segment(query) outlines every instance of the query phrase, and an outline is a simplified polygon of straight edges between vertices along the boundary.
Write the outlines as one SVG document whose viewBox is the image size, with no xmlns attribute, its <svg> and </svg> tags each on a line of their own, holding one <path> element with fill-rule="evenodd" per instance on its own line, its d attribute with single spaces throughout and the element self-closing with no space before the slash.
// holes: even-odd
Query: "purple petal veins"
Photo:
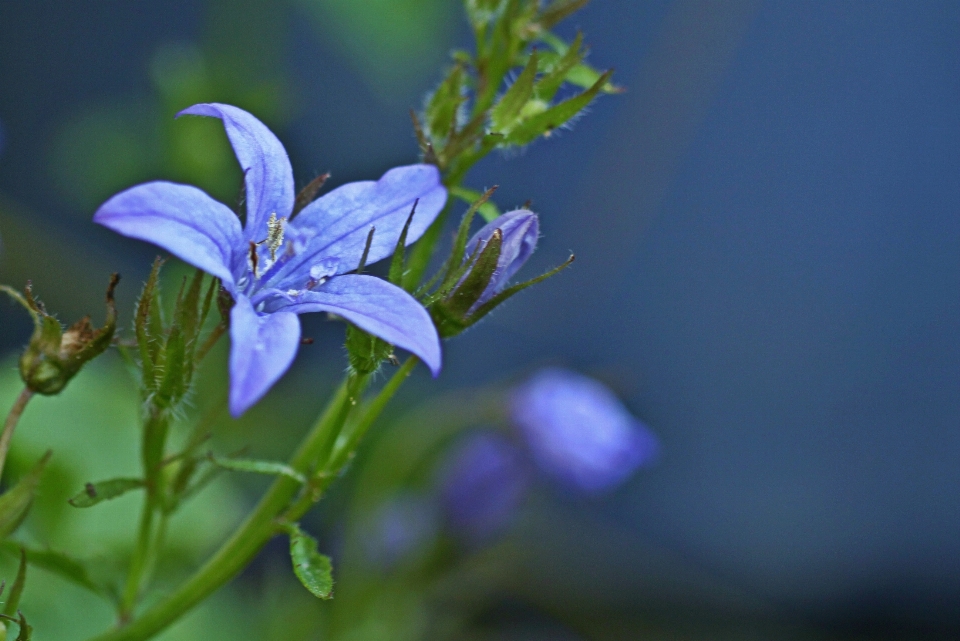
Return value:
<svg viewBox="0 0 960 641">
<path fill-rule="evenodd" d="M 596 492 L 612 489 L 622 483 L 638 468 L 655 460 L 659 450 L 658 439 L 644 424 L 630 414 L 615 395 L 600 382 L 568 370 L 552 368 L 542 370 L 514 390 L 509 401 L 511 420 L 525 438 L 535 460 L 544 471 L 585 492 Z"/>
<path fill-rule="evenodd" d="M 539 226 L 538 217 L 531 211 L 522 209 L 505 213 L 483 227 L 471 238 L 466 247 L 465 256 L 470 257 L 481 243 L 486 243 L 497 229 L 501 230 L 503 237 L 497 267 L 488 285 L 474 307 L 481 305 L 505 288 L 508 282 L 529 258 L 535 250 L 539 234 Z"/>
<path fill-rule="evenodd" d="M 177 114 L 220 118 L 245 176 L 248 221 L 244 228 L 230 209 L 194 187 L 159 181 L 138 185 L 114 196 L 98 209 L 93 220 L 121 234 L 156 244 L 188 263 L 218 277 L 237 302 L 231 314 L 230 411 L 237 417 L 256 402 L 290 366 L 298 348 L 300 331 L 296 314 L 317 311 L 333 312 L 380 338 L 419 356 L 436 376 L 441 364 L 439 337 L 426 310 L 403 290 L 374 277 L 345 274 L 357 267 L 371 225 L 377 228 L 367 263 L 390 256 L 415 202 L 418 206 L 407 237 L 408 245 L 419 238 L 443 208 L 447 195 L 435 166 L 415 165 L 390 169 L 380 180 L 347 184 L 311 203 L 291 222 L 294 199 L 293 175 L 287 155 L 278 138 L 254 116 L 233 106 L 213 103 L 195 105 Z"/>
</svg>

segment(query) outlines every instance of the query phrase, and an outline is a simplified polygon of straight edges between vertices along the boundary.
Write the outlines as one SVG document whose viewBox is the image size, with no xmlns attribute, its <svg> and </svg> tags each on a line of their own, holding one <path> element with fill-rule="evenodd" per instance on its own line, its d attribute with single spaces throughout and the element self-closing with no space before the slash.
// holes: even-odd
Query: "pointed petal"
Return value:
<svg viewBox="0 0 960 641">
<path fill-rule="evenodd" d="M 94 215 L 95 222 L 123 235 L 152 243 L 168 251 L 184 261 L 221 279 L 228 288 L 233 288 L 232 266 L 236 249 L 243 246 L 242 233 L 239 220 L 231 210 L 195 187 L 158 181 L 136 186 L 119 193 L 103 204 Z"/>
<path fill-rule="evenodd" d="M 300 295 L 296 303 L 281 303 L 280 310 L 298 313 L 324 311 L 339 315 L 366 331 L 396 346 L 411 352 L 423 360 L 435 377 L 439 373 L 441 366 L 441 354 L 439 336 L 427 311 L 410 294 L 386 281 L 368 275 L 341 275 L 333 278 L 313 291 L 307 291 Z"/>
<path fill-rule="evenodd" d="M 392 254 L 415 201 L 419 199 L 407 238 L 407 244 L 414 242 L 422 235 L 443 208 L 447 195 L 435 166 L 422 164 L 394 168 L 388 171 L 377 182 L 369 181 L 349 183 L 323 196 L 306 207 L 288 226 L 290 236 L 305 247 L 298 257 L 285 267 L 285 276 L 300 272 L 325 257 L 340 258 L 342 271 L 350 271 L 356 268 L 363 251 L 370 228 L 376 228 L 367 261 L 369 265 Z"/>
<path fill-rule="evenodd" d="M 257 313 L 246 296 L 239 296 L 231 312 L 230 332 L 231 336 L 229 409 L 232 415 L 237 418 L 258 401 L 287 370 L 295 357 L 300 341 L 300 323 L 295 313 L 281 312 L 262 315 Z"/>
<path fill-rule="evenodd" d="M 214 103 L 192 105 L 177 115 L 194 115 L 214 117 L 222 120 L 228 137 L 245 176 L 247 215 L 245 237 L 249 240 L 259 241 L 266 237 L 266 222 L 272 212 L 279 217 L 288 217 L 292 211 L 294 199 L 294 184 L 292 170 L 287 154 L 282 144 L 266 126 L 251 114 L 234 106 Z"/>
<path fill-rule="evenodd" d="M 470 240 L 467 245 L 465 255 L 470 257 L 481 242 L 486 243 L 497 229 L 501 229 L 503 235 L 497 269 L 493 275 L 486 290 L 477 303 L 481 304 L 503 289 L 512 277 L 530 257 L 535 250 L 539 234 L 539 225 L 537 215 L 528 210 L 521 209 L 505 213 L 483 227 Z"/>
</svg>

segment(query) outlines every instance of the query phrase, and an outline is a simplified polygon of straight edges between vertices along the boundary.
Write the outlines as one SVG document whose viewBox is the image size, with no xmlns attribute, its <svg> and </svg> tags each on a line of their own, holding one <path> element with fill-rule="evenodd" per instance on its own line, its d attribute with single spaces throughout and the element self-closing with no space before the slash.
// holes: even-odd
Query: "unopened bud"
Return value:
<svg viewBox="0 0 960 641">
<path fill-rule="evenodd" d="M 65 330 L 55 318 L 47 313 L 42 304 L 34 298 L 31 287 L 27 285 L 23 294 L 6 287 L 2 289 L 22 304 L 32 316 L 34 323 L 34 331 L 27 347 L 21 356 L 19 366 L 21 376 L 28 388 L 37 393 L 47 395 L 57 395 L 86 363 L 102 353 L 110 344 L 115 331 L 117 314 L 113 293 L 120 277 L 116 274 L 111 277 L 106 296 L 107 317 L 103 327 L 96 329 L 91 325 L 89 317 L 84 317 Z"/>
</svg>

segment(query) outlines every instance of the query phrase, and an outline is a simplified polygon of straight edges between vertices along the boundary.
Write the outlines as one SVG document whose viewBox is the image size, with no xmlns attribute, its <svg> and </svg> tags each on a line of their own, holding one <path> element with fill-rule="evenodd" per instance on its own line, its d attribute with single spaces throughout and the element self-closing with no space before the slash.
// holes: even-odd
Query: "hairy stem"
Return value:
<svg viewBox="0 0 960 641">
<path fill-rule="evenodd" d="M 2 473 L 15 429 L 24 410 L 27 404 L 35 393 L 26 386 L 21 392 L 15 401 L 6 419 L 2 433 L 0 436 L 0 477 Z"/>
<path fill-rule="evenodd" d="M 171 624 L 239 573 L 278 531 L 277 517 L 285 511 L 297 495 L 301 485 L 289 477 L 282 476 L 277 478 L 255 508 L 238 529 L 198 571 L 174 591 L 147 610 L 138 618 L 96 637 L 90 641 L 142 641 L 150 638 Z M 367 375 L 351 375 L 339 387 L 322 414 L 290 460 L 290 467 L 307 476 L 315 469 L 322 454 L 329 452 L 357 399 L 369 380 Z"/>
</svg>

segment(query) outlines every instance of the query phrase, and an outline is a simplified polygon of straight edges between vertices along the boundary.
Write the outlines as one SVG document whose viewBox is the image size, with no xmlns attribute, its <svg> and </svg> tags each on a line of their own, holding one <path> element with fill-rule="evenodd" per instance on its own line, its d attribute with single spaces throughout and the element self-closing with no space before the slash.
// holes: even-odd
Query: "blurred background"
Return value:
<svg viewBox="0 0 960 641">
<path fill-rule="evenodd" d="M 517 380 L 540 365 L 568 365 L 607 381 L 663 441 L 660 461 L 611 495 L 587 500 L 544 487 L 510 535 L 510 561 L 476 554 L 475 564 L 512 572 L 471 616 L 489 639 L 642 639 L 647 638 L 932 639 L 960 637 L 960 4 L 950 1 L 596 0 L 560 29 L 568 37 L 582 29 L 597 68 L 615 67 L 626 94 L 603 98 L 574 126 L 516 156 L 488 158 L 466 179 L 473 189 L 500 184 L 496 199 L 504 210 L 532 200 L 544 235 L 526 274 L 533 275 L 577 253 L 572 269 L 521 296 L 446 347 L 444 375 L 435 383 L 421 373 L 398 402 L 397 421 L 426 397 L 456 398 L 467 388 Z M 156 250 L 91 225 L 92 212 L 108 195 L 139 181 L 164 178 L 197 184 L 228 204 L 236 200 L 240 175 L 218 123 L 172 120 L 174 112 L 198 101 L 230 102 L 254 112 L 277 132 L 290 154 L 298 186 L 330 169 L 333 186 L 418 159 L 407 113 L 436 82 L 452 48 L 470 46 L 461 4 L 450 0 L 73 0 L 7 0 L 0 4 L 0 281 L 20 287 L 27 278 L 65 322 L 99 310 L 108 273 L 122 271 L 121 309 L 130 310 Z M 41 539 L 95 557 L 130 544 L 138 502 L 127 498 L 78 516 L 59 506 L 87 480 L 136 471 L 136 391 L 117 359 L 109 357 L 83 373 L 62 397 L 35 401 L 18 432 L 14 455 L 24 466 L 50 443 L 60 453 L 30 531 Z M 284 544 L 268 547 L 251 569 L 163 639 L 321 639 L 327 605 L 314 601 L 290 576 Z M 240 422 L 221 420 L 216 437 L 222 448 L 247 446 L 261 458 L 285 458 L 344 366 L 341 326 L 305 316 L 305 334 L 317 338 L 269 398 Z M 232 477 L 220 481 L 171 527 L 171 550 L 184 568 L 194 566 L 257 498 L 266 481 Z M 80 639 L 109 623 L 109 611 L 39 570 L 28 589 L 39 639 Z M 25 314 L 0 302 L 0 401 L 7 407 L 18 390 L 14 358 L 31 331 Z M 337 514 L 352 484 L 347 480 L 310 522 L 334 557 L 342 529 Z M 222 394 L 222 348 L 196 406 Z"/>
</svg>

